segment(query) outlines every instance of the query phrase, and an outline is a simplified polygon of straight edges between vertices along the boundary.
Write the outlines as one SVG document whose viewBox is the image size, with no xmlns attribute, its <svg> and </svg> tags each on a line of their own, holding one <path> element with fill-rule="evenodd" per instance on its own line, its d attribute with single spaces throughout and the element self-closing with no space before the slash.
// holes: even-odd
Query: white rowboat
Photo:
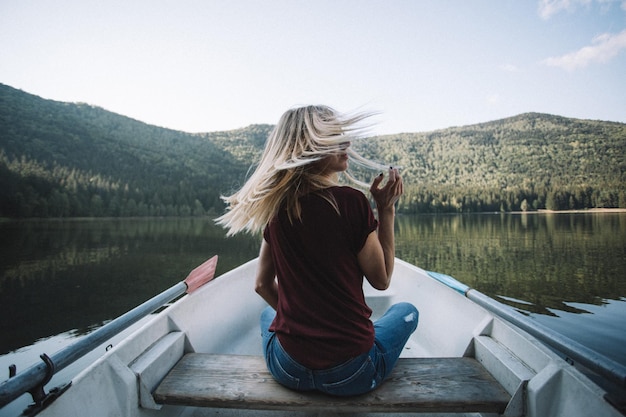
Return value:
<svg viewBox="0 0 626 417">
<path fill-rule="evenodd" d="M 124 416 L 128 417 L 213 416 L 333 416 L 338 414 L 399 416 L 416 414 L 425 415 L 567 417 L 599 417 L 622 416 L 619 403 L 624 400 L 624 368 L 608 360 L 609 373 L 621 391 L 611 397 L 599 386 L 524 328 L 524 317 L 506 307 L 496 314 L 488 304 L 496 302 L 478 293 L 475 299 L 466 298 L 467 287 L 452 289 L 459 282 L 397 260 L 390 289 L 380 292 L 365 284 L 364 290 L 375 320 L 391 305 L 401 301 L 413 303 L 420 312 L 418 328 L 406 345 L 396 370 L 380 388 L 364 396 L 338 398 L 312 393 L 296 393 L 277 385 L 265 369 L 261 354 L 259 315 L 266 304 L 253 290 L 257 260 L 253 260 L 211 281 L 159 313 L 130 336 L 76 376 L 65 392 L 39 412 L 39 416 Z M 500 317 L 510 314 L 521 316 L 515 324 Z M 605 368 L 604 358 L 593 358 Z M 447 285 L 434 278 L 450 279 Z"/>
</svg>

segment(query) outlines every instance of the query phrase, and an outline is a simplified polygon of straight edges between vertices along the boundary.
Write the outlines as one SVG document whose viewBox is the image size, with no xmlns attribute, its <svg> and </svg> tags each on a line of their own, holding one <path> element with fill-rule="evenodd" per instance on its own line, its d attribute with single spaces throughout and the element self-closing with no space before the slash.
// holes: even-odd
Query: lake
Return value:
<svg viewBox="0 0 626 417">
<path fill-rule="evenodd" d="M 0 221 L 0 369 L 4 370 L 0 380 L 7 379 L 9 363 L 17 363 L 19 372 L 38 360 L 41 352 L 50 354 L 184 279 L 193 268 L 216 253 L 220 257 L 217 274 L 221 274 L 258 255 L 259 239 L 246 236 L 225 238 L 224 231 L 205 218 L 151 218 L 147 219 L 96 219 Z M 557 213 L 499 214 L 397 216 L 396 224 L 396 256 L 422 268 L 447 274 L 622 364 L 626 364 L 626 213 Z M 82 363 L 94 360 L 93 355 Z"/>
</svg>

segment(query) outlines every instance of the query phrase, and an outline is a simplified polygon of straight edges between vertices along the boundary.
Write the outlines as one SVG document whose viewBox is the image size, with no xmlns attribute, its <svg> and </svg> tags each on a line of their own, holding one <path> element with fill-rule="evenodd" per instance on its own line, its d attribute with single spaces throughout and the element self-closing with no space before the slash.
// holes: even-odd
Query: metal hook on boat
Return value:
<svg viewBox="0 0 626 417">
<path fill-rule="evenodd" d="M 36 386 L 32 389 L 28 391 L 31 394 L 36 405 L 41 406 L 45 400 L 47 396 L 44 390 L 44 386 L 50 381 L 55 372 L 55 365 L 51 358 L 47 354 L 43 353 L 40 357 L 46 365 L 46 373 L 44 378 L 40 384 Z"/>
<path fill-rule="evenodd" d="M 53 401 L 71 386 L 71 381 L 66 384 L 53 388 L 47 393 L 45 392 L 44 387 L 52 378 L 56 371 L 56 367 L 52 359 L 45 353 L 39 356 L 46 365 L 46 373 L 42 382 L 27 392 L 30 393 L 33 399 L 34 403 L 28 406 L 24 411 L 22 415 L 25 416 L 34 416 L 49 405 Z"/>
</svg>

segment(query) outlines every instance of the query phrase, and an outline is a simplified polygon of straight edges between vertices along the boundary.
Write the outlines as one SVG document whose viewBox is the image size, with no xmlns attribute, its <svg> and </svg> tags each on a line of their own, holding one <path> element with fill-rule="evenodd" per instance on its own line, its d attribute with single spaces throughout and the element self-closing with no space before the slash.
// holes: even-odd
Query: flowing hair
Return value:
<svg viewBox="0 0 626 417">
<path fill-rule="evenodd" d="M 240 190 L 231 195 L 222 198 L 227 204 L 227 212 L 216 219 L 216 223 L 228 229 L 227 235 L 230 236 L 244 230 L 257 234 L 284 206 L 291 221 L 300 218 L 301 210 L 299 199 L 302 195 L 312 192 L 318 192 L 336 208 L 336 204 L 330 193 L 323 193 L 327 188 L 338 184 L 338 176 L 327 177 L 321 174 L 317 162 L 341 149 L 342 144 L 360 138 L 367 130 L 368 126 L 363 126 L 359 123 L 373 114 L 361 113 L 350 115 L 340 114 L 330 107 L 317 105 L 294 108 L 284 113 L 268 138 L 260 162 Z M 350 160 L 362 167 L 381 170 L 383 165 L 367 160 L 349 147 L 347 151 Z M 360 186 L 368 186 L 346 172 L 346 177 Z"/>
</svg>

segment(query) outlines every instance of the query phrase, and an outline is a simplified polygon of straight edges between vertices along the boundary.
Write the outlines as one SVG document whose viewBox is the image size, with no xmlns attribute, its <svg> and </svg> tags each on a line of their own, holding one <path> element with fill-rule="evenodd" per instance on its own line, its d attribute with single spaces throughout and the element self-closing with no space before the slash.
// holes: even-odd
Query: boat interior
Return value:
<svg viewBox="0 0 626 417">
<path fill-rule="evenodd" d="M 345 415 L 374 416 L 432 415 L 479 416 L 621 416 L 620 412 L 605 403 L 604 391 L 532 336 L 491 314 L 413 265 L 397 260 L 391 287 L 385 291 L 378 291 L 365 284 L 366 300 L 374 312 L 374 320 L 396 302 L 405 301 L 413 303 L 420 312 L 418 329 L 406 345 L 396 369 L 381 387 L 366 395 L 346 398 L 337 398 L 314 393 L 295 393 L 275 383 L 266 369 L 262 358 L 258 317 L 266 303 L 254 293 L 253 286 L 256 264 L 253 260 L 225 274 L 168 307 L 77 377 L 65 395 L 66 401 L 52 403 L 41 415 L 80 415 L 81 410 L 95 410 L 90 415 L 97 416 L 103 398 L 109 408 L 113 402 L 119 416 L 326 416 Z"/>
</svg>

